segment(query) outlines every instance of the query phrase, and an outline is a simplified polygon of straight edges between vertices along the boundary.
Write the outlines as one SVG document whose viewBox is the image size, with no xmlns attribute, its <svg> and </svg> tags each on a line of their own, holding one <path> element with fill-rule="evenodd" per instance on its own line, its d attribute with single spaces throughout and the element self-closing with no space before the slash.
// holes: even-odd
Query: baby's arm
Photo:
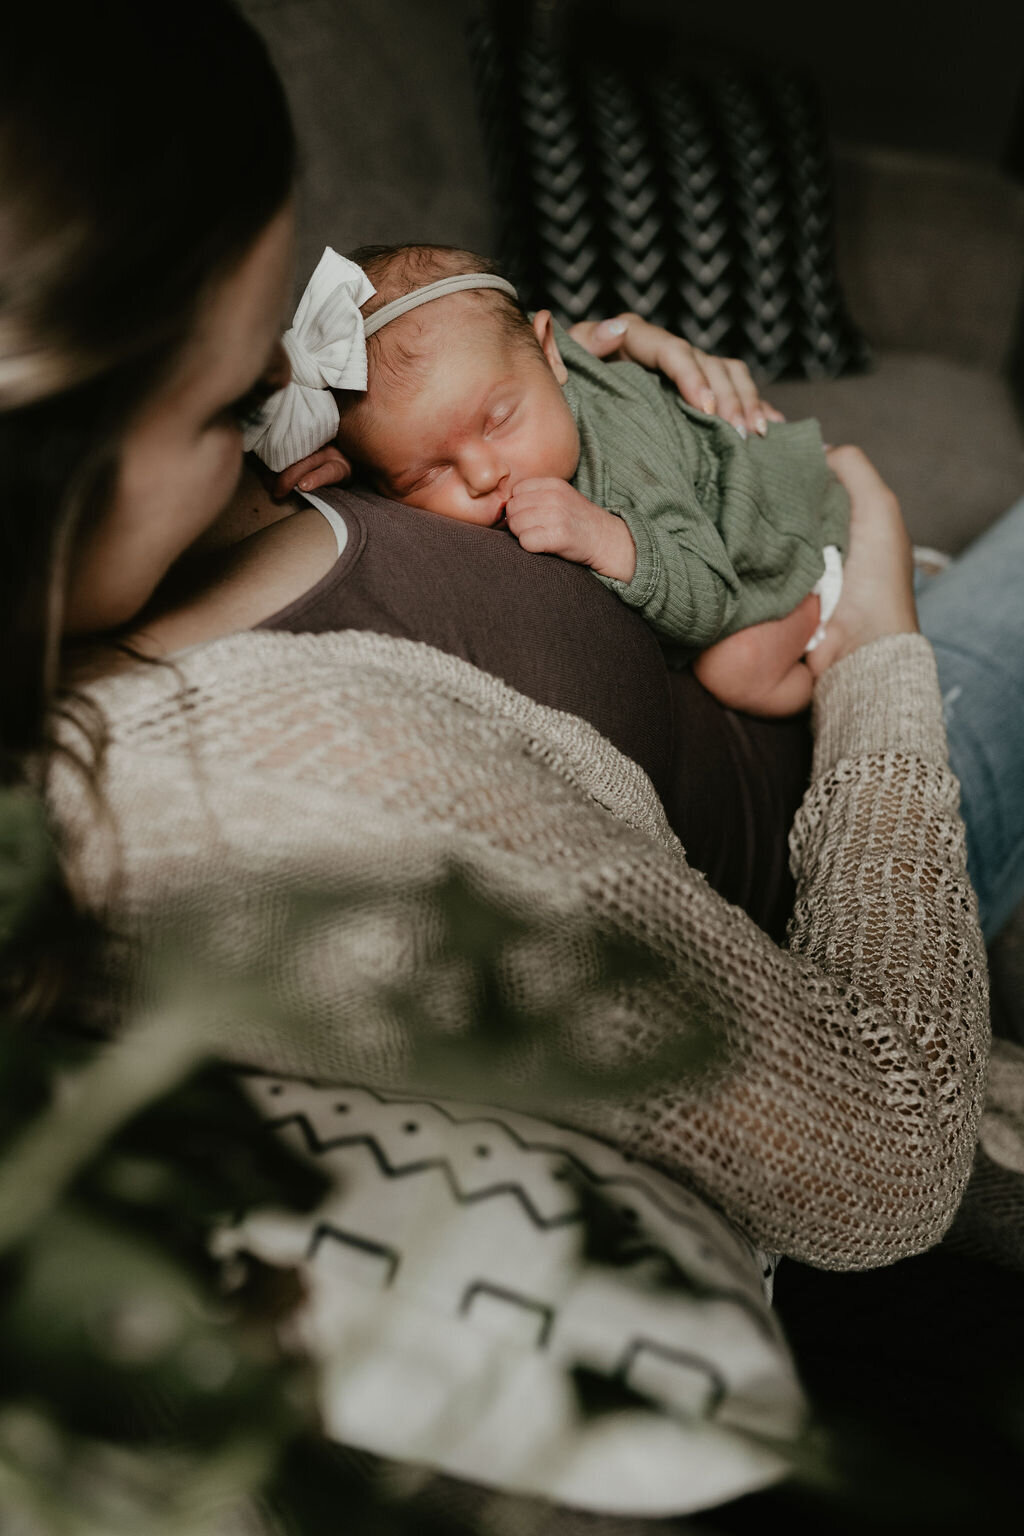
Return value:
<svg viewBox="0 0 1024 1536">
<path fill-rule="evenodd" d="M 556 554 L 575 563 L 586 565 L 601 575 L 625 582 L 632 580 L 636 565 L 636 552 L 631 533 L 621 518 L 591 502 L 565 481 L 553 478 L 537 478 L 519 481 L 505 508 L 506 523 L 525 551 Z"/>
<path fill-rule="evenodd" d="M 709 647 L 696 658 L 693 671 L 701 684 L 723 704 L 749 714 L 776 717 L 798 713 L 810 704 L 813 676 L 801 657 L 818 624 L 820 605 L 817 596 L 810 593 L 791 613 L 782 618 L 746 627 Z"/>
</svg>

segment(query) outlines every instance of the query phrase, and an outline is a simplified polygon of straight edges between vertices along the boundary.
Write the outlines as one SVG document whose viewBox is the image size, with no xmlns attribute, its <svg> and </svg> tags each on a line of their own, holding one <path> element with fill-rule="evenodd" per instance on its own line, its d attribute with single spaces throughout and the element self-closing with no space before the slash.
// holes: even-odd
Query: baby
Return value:
<svg viewBox="0 0 1024 1536">
<path fill-rule="evenodd" d="M 368 335 L 366 389 L 337 389 L 337 444 L 359 475 L 384 495 L 450 518 L 511 532 L 525 549 L 582 563 L 649 621 L 675 659 L 692 660 L 701 683 L 730 706 L 763 715 L 785 715 L 807 707 L 813 680 L 802 659 L 836 600 L 848 522 L 847 496 L 828 468 L 816 422 L 777 425 L 746 441 L 726 422 L 689 407 L 659 377 L 632 363 L 601 363 L 574 342 L 544 309 L 530 318 L 486 261 L 472 253 L 438 246 L 366 247 L 351 255 L 377 292 L 360 304 Z M 427 300 L 426 286 L 456 279 Z M 408 312 L 393 302 L 410 295 Z"/>
</svg>

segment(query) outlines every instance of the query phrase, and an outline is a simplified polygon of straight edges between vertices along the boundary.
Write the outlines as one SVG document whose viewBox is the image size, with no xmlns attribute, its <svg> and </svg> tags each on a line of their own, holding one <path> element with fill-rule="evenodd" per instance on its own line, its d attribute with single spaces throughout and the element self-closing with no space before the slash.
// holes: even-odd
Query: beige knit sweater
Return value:
<svg viewBox="0 0 1024 1536">
<path fill-rule="evenodd" d="M 624 1099 L 608 1092 L 561 1098 L 547 1110 L 693 1182 L 765 1247 L 829 1268 L 879 1266 L 934 1244 L 951 1220 L 971 1166 L 988 1048 L 986 961 L 966 872 L 957 783 L 949 771 L 932 651 L 919 636 L 882 639 L 832 668 L 817 687 L 813 779 L 790 837 L 799 893 L 788 951 L 779 949 L 689 867 L 645 775 L 580 719 L 541 707 L 469 665 L 418 643 L 353 632 L 316 636 L 253 631 L 191 649 L 171 668 L 138 668 L 93 686 L 112 733 L 102 789 L 116 825 L 118 848 L 72 773 L 58 771 L 52 801 L 91 904 L 103 908 L 123 941 L 110 948 L 110 975 L 126 988 L 146 986 L 141 944 L 170 904 L 196 953 L 270 979 L 264 984 L 297 1022 L 283 1035 L 254 1007 L 227 999 L 214 1009 L 222 1054 L 283 1072 L 383 1084 L 410 1080 L 413 1030 L 394 996 L 415 997 L 422 1031 L 456 1034 L 474 1013 L 474 977 L 439 948 L 438 882 L 453 862 L 510 926 L 502 984 L 521 1012 L 548 1007 L 555 1046 L 566 1058 L 618 1074 L 665 1047 L 696 1018 L 711 1022 L 726 1051 L 698 1080 L 675 1072 Z M 640 943 L 656 964 L 648 978 L 595 994 L 595 931 Z M 501 1055 L 491 1098 L 534 1101 L 542 1068 L 529 1044 Z M 346 899 L 289 928 L 288 902 L 308 891 Z"/>
</svg>

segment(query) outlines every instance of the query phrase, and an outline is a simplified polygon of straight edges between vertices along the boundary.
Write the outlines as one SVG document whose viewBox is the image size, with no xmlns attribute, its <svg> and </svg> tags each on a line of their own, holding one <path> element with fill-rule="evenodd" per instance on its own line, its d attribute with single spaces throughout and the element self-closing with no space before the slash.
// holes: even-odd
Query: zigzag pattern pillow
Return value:
<svg viewBox="0 0 1024 1536">
<path fill-rule="evenodd" d="M 550 307 L 564 324 L 628 309 L 683 335 L 703 350 L 743 358 L 762 381 L 785 377 L 832 377 L 868 366 L 868 347 L 846 311 L 835 270 L 831 163 L 819 100 L 806 78 L 780 70 L 753 73 L 727 65 L 695 74 L 664 61 L 653 38 L 638 57 L 619 28 L 610 43 L 589 25 L 547 32 L 516 20 L 516 7 L 505 0 L 471 21 L 468 37 L 497 217 L 498 253 L 528 308 Z"/>
<path fill-rule="evenodd" d="M 320 1210 L 301 1216 L 257 1210 L 218 1234 L 214 1247 L 225 1258 L 246 1253 L 299 1271 L 306 1299 L 295 1324 L 294 1341 L 317 1365 L 322 1420 L 327 1434 L 345 1445 L 430 1467 L 479 1484 L 545 1497 L 583 1509 L 644 1515 L 687 1513 L 749 1492 L 783 1476 L 804 1424 L 804 1399 L 769 1299 L 773 1266 L 697 1195 L 600 1141 L 514 1112 L 255 1075 L 243 1080 L 256 1105 L 276 1132 L 330 1176 L 334 1189 Z"/>
</svg>

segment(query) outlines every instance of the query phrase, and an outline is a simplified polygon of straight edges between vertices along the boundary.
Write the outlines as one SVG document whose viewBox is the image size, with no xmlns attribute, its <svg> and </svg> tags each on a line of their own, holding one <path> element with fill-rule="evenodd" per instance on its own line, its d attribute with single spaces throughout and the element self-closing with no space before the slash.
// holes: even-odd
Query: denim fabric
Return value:
<svg viewBox="0 0 1024 1536">
<path fill-rule="evenodd" d="M 919 622 L 935 651 L 944 701 L 951 765 L 961 782 L 962 812 L 967 829 L 968 869 L 978 895 L 981 923 L 986 939 L 992 940 L 1024 897 L 1024 498 L 946 569 L 923 584 L 918 595 Z"/>
</svg>

